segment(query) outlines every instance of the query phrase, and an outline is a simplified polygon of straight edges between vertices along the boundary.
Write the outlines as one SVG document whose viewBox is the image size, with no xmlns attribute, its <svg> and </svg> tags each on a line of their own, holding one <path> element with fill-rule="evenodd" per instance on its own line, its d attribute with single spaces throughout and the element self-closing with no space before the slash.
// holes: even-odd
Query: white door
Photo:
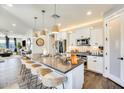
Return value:
<svg viewBox="0 0 124 93">
<path fill-rule="evenodd" d="M 124 11 L 123 14 L 121 16 L 121 21 L 120 19 L 121 27 L 121 56 L 123 59 L 122 61 L 121 59 L 121 76 L 122 84 L 124 87 Z"/>
<path fill-rule="evenodd" d="M 109 37 L 108 35 L 109 39 L 109 61 L 108 59 L 109 65 L 109 78 L 121 85 L 124 86 L 122 81 L 124 80 L 122 80 L 122 73 L 122 68 L 124 68 L 124 65 L 122 65 L 123 59 L 122 52 L 121 54 L 122 48 L 123 47 L 121 42 L 123 41 L 124 43 L 124 40 L 122 40 L 122 34 L 121 36 L 122 31 L 121 26 L 121 17 L 119 16 L 115 18 L 114 18 L 110 20 L 109 19 L 108 25 Z M 124 74 L 124 71 L 123 72 Z"/>
</svg>

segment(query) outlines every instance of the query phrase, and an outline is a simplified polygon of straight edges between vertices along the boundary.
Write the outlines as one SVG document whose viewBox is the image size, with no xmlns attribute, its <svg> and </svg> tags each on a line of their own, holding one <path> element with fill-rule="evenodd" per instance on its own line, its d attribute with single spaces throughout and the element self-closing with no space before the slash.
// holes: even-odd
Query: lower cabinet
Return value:
<svg viewBox="0 0 124 93">
<path fill-rule="evenodd" d="M 88 58 L 87 62 L 87 66 L 88 70 L 95 71 L 93 72 L 101 73 L 102 75 L 103 71 L 103 57 L 95 56 L 87 56 Z"/>
</svg>

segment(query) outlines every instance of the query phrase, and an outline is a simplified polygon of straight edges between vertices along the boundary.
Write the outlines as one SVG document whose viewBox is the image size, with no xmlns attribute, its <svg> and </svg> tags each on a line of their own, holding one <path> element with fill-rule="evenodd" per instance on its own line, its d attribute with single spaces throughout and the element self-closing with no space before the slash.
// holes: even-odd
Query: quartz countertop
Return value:
<svg viewBox="0 0 124 93">
<path fill-rule="evenodd" d="M 41 57 L 37 58 L 33 57 L 32 58 L 33 61 L 38 62 L 51 68 L 65 74 L 66 73 L 72 70 L 78 66 L 84 63 L 83 61 L 78 61 L 78 64 L 74 65 L 73 65 L 68 62 L 69 63 L 64 63 L 63 60 L 59 59 L 60 58 L 50 57 Z"/>
</svg>

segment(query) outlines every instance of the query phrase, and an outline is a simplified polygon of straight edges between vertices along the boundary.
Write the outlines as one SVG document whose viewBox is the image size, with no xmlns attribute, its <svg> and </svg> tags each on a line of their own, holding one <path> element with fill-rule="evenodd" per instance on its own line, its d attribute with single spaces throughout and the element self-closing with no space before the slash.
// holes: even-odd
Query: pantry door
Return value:
<svg viewBox="0 0 124 93">
<path fill-rule="evenodd" d="M 122 28 L 121 25 L 122 27 L 121 18 L 122 20 L 121 16 L 119 16 L 114 18 L 110 20 L 109 19 L 107 26 L 108 24 L 109 37 L 108 35 L 109 39 L 109 61 L 108 59 L 109 63 L 109 78 L 116 82 L 117 83 L 123 86 L 122 81 L 122 66 L 124 69 L 124 65 L 122 65 L 122 62 L 124 62 L 123 60 L 122 51 L 121 53 L 122 49 L 122 42 L 124 42 L 124 40 L 122 40 L 122 34 L 121 36 L 122 32 Z"/>
</svg>

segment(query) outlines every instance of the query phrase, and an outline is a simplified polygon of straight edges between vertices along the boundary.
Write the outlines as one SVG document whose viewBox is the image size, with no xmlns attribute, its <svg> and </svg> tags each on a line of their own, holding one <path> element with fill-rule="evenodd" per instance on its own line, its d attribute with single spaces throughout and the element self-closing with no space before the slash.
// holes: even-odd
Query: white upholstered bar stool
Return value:
<svg viewBox="0 0 124 93">
<path fill-rule="evenodd" d="M 57 86 L 62 85 L 62 86 L 64 90 L 64 82 L 68 79 L 63 75 L 59 74 L 55 72 L 51 72 L 51 73 L 45 75 L 42 79 L 42 81 L 43 85 L 51 89 L 53 88 L 57 88 Z"/>
</svg>

